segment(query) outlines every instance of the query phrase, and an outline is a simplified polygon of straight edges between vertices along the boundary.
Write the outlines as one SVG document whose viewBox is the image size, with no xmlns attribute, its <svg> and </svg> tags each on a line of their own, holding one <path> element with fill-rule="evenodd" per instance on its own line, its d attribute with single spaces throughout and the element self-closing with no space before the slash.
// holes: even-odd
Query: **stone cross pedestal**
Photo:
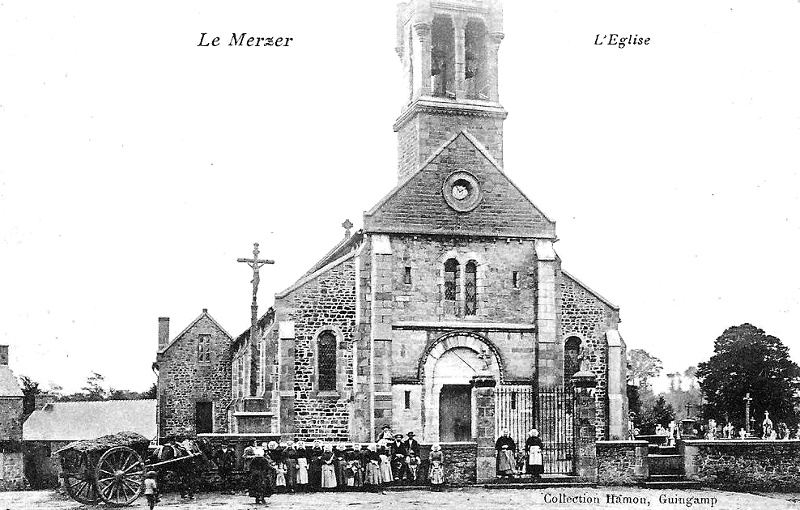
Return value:
<svg viewBox="0 0 800 510">
<path fill-rule="evenodd" d="M 492 374 L 479 373 L 472 377 L 471 382 L 475 396 L 476 408 L 476 428 L 477 432 L 476 439 L 477 446 L 476 465 L 476 482 L 481 483 L 495 480 L 496 471 L 495 456 L 495 392 L 496 380 Z"/>
<path fill-rule="evenodd" d="M 596 431 L 596 408 L 594 392 L 597 384 L 596 377 L 592 372 L 582 370 L 574 375 L 572 379 L 575 402 L 575 413 L 574 417 L 575 423 L 574 445 L 575 457 L 574 462 L 575 472 L 578 477 L 587 481 L 595 482 L 597 478 Z"/>
</svg>

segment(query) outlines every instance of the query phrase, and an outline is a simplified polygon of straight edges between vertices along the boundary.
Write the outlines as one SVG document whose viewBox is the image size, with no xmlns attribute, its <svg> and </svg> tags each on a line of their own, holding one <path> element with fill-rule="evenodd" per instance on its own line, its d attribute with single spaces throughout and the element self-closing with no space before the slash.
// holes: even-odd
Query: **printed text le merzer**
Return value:
<svg viewBox="0 0 800 510">
<path fill-rule="evenodd" d="M 246 33 L 233 33 L 227 46 L 266 46 L 285 47 L 294 39 L 290 37 L 247 37 Z M 208 37 L 208 33 L 201 33 L 200 41 L 197 46 L 205 47 L 210 46 L 220 46 L 220 37 Z"/>
</svg>

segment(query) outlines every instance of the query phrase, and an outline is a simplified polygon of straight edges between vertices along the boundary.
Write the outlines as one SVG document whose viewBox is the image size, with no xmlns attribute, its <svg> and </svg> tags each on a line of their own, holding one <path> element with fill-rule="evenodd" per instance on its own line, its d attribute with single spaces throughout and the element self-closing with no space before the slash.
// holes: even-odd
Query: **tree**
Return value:
<svg viewBox="0 0 800 510">
<path fill-rule="evenodd" d="M 85 400 L 94 401 L 107 400 L 109 393 L 104 386 L 104 376 L 96 372 L 93 372 L 87 379 L 86 384 L 87 385 L 81 388 L 85 394 Z"/>
<path fill-rule="evenodd" d="M 787 347 L 777 338 L 750 324 L 743 324 L 725 330 L 715 341 L 714 354 L 709 360 L 698 365 L 697 375 L 706 403 L 703 409 L 704 419 L 713 418 L 719 421 L 728 419 L 739 428 L 744 426 L 744 398 L 749 391 L 752 400 L 751 414 L 759 424 L 766 410 L 775 424 L 782 421 L 794 427 L 797 423 L 795 407 L 798 403 L 797 395 L 800 390 L 800 367 L 790 359 Z"/>
<path fill-rule="evenodd" d="M 157 383 L 153 383 L 151 387 L 147 390 L 144 392 L 140 393 L 138 397 L 136 398 L 145 399 L 155 399 L 157 395 Z"/>
<path fill-rule="evenodd" d="M 646 434 L 651 434 L 655 433 L 656 423 L 666 427 L 669 423 L 675 419 L 675 415 L 673 407 L 668 403 L 663 395 L 659 395 L 655 400 L 651 406 L 643 407 L 641 419 L 641 431 Z"/>
<path fill-rule="evenodd" d="M 39 383 L 24 375 L 23 374 L 20 378 L 22 388 L 21 388 L 23 395 L 23 415 L 27 417 L 29 415 L 35 410 L 36 404 L 36 396 L 42 393 L 42 391 L 39 387 Z"/>
<path fill-rule="evenodd" d="M 659 375 L 662 369 L 662 364 L 661 360 L 649 354 L 648 352 L 641 349 L 632 349 L 628 354 L 631 377 L 633 381 L 643 388 L 649 386 L 649 380 Z"/>
</svg>

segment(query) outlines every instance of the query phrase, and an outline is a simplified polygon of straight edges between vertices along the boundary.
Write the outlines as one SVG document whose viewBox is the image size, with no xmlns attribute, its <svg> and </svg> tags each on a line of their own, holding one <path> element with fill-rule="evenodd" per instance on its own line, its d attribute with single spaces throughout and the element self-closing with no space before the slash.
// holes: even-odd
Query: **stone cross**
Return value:
<svg viewBox="0 0 800 510">
<path fill-rule="evenodd" d="M 346 219 L 342 224 L 341 226 L 345 229 L 345 238 L 349 238 L 351 234 L 351 231 L 350 231 L 353 226 L 352 221 L 351 223 L 349 219 Z"/>
<path fill-rule="evenodd" d="M 750 417 L 750 404 L 753 399 L 750 396 L 749 391 L 743 399 L 745 402 L 745 413 L 746 431 L 749 436 L 751 432 Z"/>
<path fill-rule="evenodd" d="M 687 402 L 685 406 L 686 408 L 686 417 L 689 418 L 690 416 L 690 411 L 693 406 L 691 402 Z"/>
<path fill-rule="evenodd" d="M 254 242 L 253 259 L 242 258 L 238 258 L 236 262 L 247 263 L 253 270 L 253 279 L 251 282 L 253 285 L 253 297 L 252 295 L 253 304 L 256 304 L 256 297 L 259 283 L 260 283 L 259 269 L 266 264 L 274 264 L 274 260 L 258 259 L 259 251 L 259 244 Z"/>
<path fill-rule="evenodd" d="M 259 244 L 254 242 L 253 259 L 243 258 L 238 258 L 236 262 L 247 263 L 253 270 L 253 279 L 251 282 L 253 285 L 251 311 L 250 345 L 255 346 L 257 339 L 257 315 L 258 311 L 257 302 L 257 296 L 258 286 L 260 282 L 259 270 L 263 265 L 270 264 L 274 264 L 274 260 L 259 259 Z M 252 357 L 250 361 L 251 366 L 250 389 L 250 395 L 255 397 L 256 385 L 256 379 L 258 358 L 255 349 L 251 349 L 251 354 Z"/>
</svg>

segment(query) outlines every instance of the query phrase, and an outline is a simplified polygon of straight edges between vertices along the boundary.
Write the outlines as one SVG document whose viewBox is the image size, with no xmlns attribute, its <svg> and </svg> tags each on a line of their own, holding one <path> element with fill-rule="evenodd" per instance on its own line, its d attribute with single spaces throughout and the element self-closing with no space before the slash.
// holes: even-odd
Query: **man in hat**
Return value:
<svg viewBox="0 0 800 510">
<path fill-rule="evenodd" d="M 391 458 L 391 463 L 394 480 L 399 481 L 404 479 L 407 471 L 407 467 L 406 463 L 408 452 L 402 434 L 395 434 L 392 444 L 390 442 Z"/>
<path fill-rule="evenodd" d="M 404 464 L 404 473 L 412 482 L 414 479 L 411 468 L 409 465 L 412 457 L 420 458 L 420 446 L 418 442 L 414 437 L 415 435 L 413 431 L 409 431 L 407 434 L 408 439 L 405 442 L 406 456 Z"/>
<path fill-rule="evenodd" d="M 222 494 L 233 494 L 232 479 L 232 473 L 235 466 L 236 459 L 234 451 L 230 444 L 225 442 L 220 450 L 218 450 L 215 456 L 215 462 L 218 468 L 218 472 L 221 479 L 221 486 Z"/>
<path fill-rule="evenodd" d="M 406 450 L 408 452 L 414 451 L 418 456 L 420 453 L 420 446 L 418 442 L 414 438 L 415 435 L 413 431 L 407 433 L 408 438 L 405 442 Z"/>
</svg>

